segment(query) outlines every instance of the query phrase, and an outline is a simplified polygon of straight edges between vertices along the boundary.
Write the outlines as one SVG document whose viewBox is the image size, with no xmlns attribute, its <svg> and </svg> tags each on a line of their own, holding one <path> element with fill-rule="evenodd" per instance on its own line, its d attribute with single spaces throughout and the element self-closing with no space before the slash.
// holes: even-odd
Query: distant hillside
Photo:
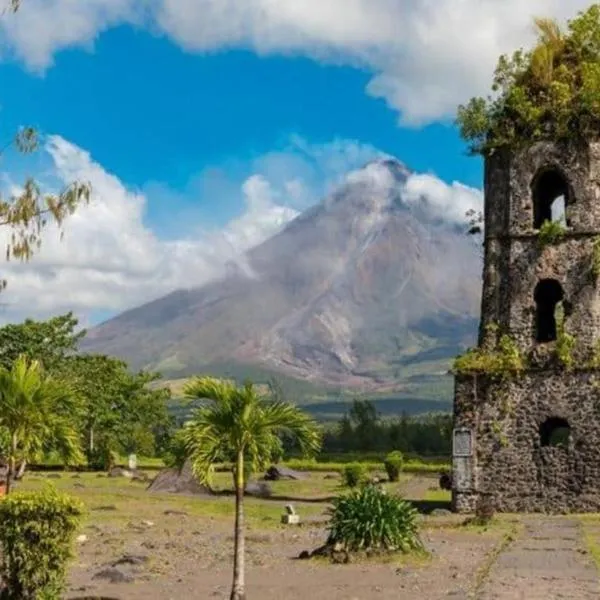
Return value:
<svg viewBox="0 0 600 600">
<path fill-rule="evenodd" d="M 403 201 L 402 188 L 410 172 L 397 160 L 375 161 L 351 176 L 342 187 L 290 223 L 282 231 L 246 254 L 252 277 L 233 265 L 226 276 L 196 289 L 181 290 L 124 313 L 89 331 L 83 349 L 121 356 L 135 366 L 156 368 L 172 379 L 201 371 L 265 381 L 274 374 L 284 378 L 306 398 L 336 398 L 343 389 L 396 398 L 450 401 L 450 380 L 446 374 L 450 358 L 474 341 L 479 304 L 480 264 L 475 246 L 462 231 L 430 216 L 419 206 Z"/>
</svg>

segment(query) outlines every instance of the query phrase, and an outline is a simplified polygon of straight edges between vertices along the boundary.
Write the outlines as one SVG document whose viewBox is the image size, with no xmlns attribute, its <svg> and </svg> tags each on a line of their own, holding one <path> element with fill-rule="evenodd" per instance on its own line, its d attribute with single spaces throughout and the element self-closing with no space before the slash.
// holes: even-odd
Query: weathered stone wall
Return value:
<svg viewBox="0 0 600 600">
<path fill-rule="evenodd" d="M 454 508 L 458 512 L 473 512 L 479 493 L 491 493 L 495 500 L 497 510 L 508 512 L 600 512 L 600 370 L 587 370 L 569 373 L 545 371 L 530 372 L 518 378 L 494 382 L 484 376 L 460 376 L 456 378 L 455 399 L 455 426 L 470 428 L 474 435 L 473 486 L 471 490 L 453 491 Z M 571 432 L 567 448 L 542 446 L 539 427 L 551 417 L 563 418 L 570 424 Z"/>
<path fill-rule="evenodd" d="M 485 333 L 488 323 L 498 323 L 503 331 L 515 336 L 523 352 L 530 350 L 533 344 L 533 325 L 535 310 L 533 295 L 536 283 L 543 278 L 557 279 L 565 290 L 567 299 L 573 303 L 574 313 L 565 325 L 568 332 L 576 336 L 582 345 L 593 345 L 600 336 L 600 286 L 596 287 L 590 271 L 594 241 L 600 230 L 600 143 L 592 143 L 579 146 L 564 146 L 551 143 L 538 143 L 517 153 L 499 152 L 485 160 L 485 249 L 483 279 L 480 344 L 485 342 Z M 532 186 L 539 172 L 553 167 L 564 176 L 569 185 L 569 227 L 562 242 L 555 246 L 539 247 L 538 232 L 534 230 L 534 207 Z"/>
</svg>

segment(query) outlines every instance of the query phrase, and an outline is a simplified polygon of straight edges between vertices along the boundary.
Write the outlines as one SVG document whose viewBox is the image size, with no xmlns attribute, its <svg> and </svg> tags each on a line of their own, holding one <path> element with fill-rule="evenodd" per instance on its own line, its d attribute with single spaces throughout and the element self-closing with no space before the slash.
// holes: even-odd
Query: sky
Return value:
<svg viewBox="0 0 600 600">
<path fill-rule="evenodd" d="M 20 126 L 34 125 L 42 135 L 42 150 L 26 157 L 8 149 L 0 161 L 0 189 L 8 196 L 32 175 L 51 193 L 77 178 L 92 182 L 93 201 L 66 221 L 63 238 L 53 226 L 44 233 L 42 249 L 30 263 L 8 262 L 0 273 L 9 283 L 0 300 L 0 320 L 13 321 L 29 316 L 39 318 L 74 310 L 84 324 L 92 324 L 182 287 L 197 286 L 222 272 L 224 264 L 273 234 L 371 160 L 394 155 L 415 172 L 407 184 L 406 198 L 434 197 L 442 217 L 455 221 L 464 210 L 481 204 L 482 163 L 468 155 L 453 123 L 457 105 L 475 95 L 487 94 L 498 55 L 533 42 L 532 16 L 549 15 L 564 21 L 589 4 L 578 0 L 349 0 L 23 0 L 19 13 L 0 16 L 0 141 L 9 140 Z"/>
</svg>

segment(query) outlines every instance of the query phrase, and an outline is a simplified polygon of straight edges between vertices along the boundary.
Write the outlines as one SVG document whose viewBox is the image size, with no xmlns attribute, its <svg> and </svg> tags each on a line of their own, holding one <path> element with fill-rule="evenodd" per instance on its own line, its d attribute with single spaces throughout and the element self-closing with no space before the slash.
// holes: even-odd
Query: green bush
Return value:
<svg viewBox="0 0 600 600">
<path fill-rule="evenodd" d="M 72 555 L 72 542 L 83 513 L 83 505 L 77 500 L 54 491 L 46 491 L 35 493 L 13 493 L 0 501 L 0 578 L 2 582 L 0 597 L 4 600 L 56 600 L 61 597 L 65 582 L 67 562 Z"/>
<path fill-rule="evenodd" d="M 334 499 L 333 506 L 329 511 L 331 518 L 328 527 L 328 544 L 339 544 L 348 552 L 363 550 L 380 550 L 408 552 L 412 550 L 424 550 L 418 533 L 417 512 L 410 504 L 398 496 L 388 494 L 380 487 L 368 485 L 352 491 L 348 494 Z"/>
<path fill-rule="evenodd" d="M 344 484 L 349 487 L 355 487 L 365 481 L 367 471 L 363 463 L 353 463 L 345 466 L 345 467 L 342 473 Z"/>
<path fill-rule="evenodd" d="M 98 471 L 110 471 L 118 462 L 120 458 L 119 453 L 104 445 L 96 447 L 93 451 L 88 451 L 88 466 L 91 470 Z"/>
<path fill-rule="evenodd" d="M 388 477 L 389 481 L 393 482 L 397 482 L 402 471 L 404 462 L 404 458 L 402 452 L 398 451 L 392 451 L 387 455 L 385 459 L 384 464 Z"/>
</svg>

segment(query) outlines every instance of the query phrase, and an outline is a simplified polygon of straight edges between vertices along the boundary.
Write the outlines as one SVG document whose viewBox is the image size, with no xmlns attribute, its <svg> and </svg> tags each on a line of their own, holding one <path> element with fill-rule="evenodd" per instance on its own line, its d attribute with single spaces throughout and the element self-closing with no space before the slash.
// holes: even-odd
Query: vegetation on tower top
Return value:
<svg viewBox="0 0 600 600">
<path fill-rule="evenodd" d="M 511 55 L 500 56 L 494 75 L 491 95 L 486 98 L 476 97 L 458 108 L 457 121 L 463 139 L 468 142 L 470 154 L 488 156 L 501 148 L 515 148 L 537 141 L 587 140 L 600 135 L 600 4 L 595 3 L 568 23 L 564 30 L 555 20 L 540 18 L 534 19 L 538 37 L 536 45 L 529 51 L 519 49 Z"/>
</svg>

